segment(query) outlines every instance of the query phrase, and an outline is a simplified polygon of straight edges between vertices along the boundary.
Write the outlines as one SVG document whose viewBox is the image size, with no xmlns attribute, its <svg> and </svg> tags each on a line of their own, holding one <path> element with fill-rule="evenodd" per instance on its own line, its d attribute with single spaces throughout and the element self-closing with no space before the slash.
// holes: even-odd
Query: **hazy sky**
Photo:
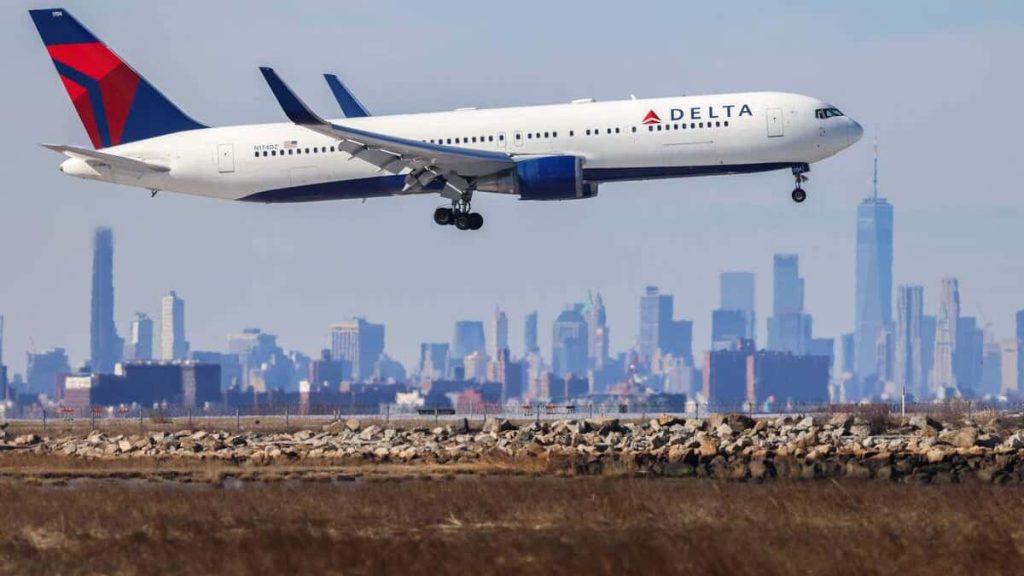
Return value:
<svg viewBox="0 0 1024 576">
<path fill-rule="evenodd" d="M 981 315 L 1003 338 L 1011 335 L 1013 311 L 1024 308 L 1024 195 L 1019 178 L 1022 133 L 1020 56 L 1024 55 L 1024 2 L 943 1 L 559 2 L 520 2 L 243 1 L 66 2 L 64 6 L 186 111 L 209 126 L 284 120 L 257 67 L 273 64 L 313 107 L 331 117 L 339 113 L 320 74 L 337 71 L 375 114 L 562 102 L 581 97 L 608 99 L 755 90 L 799 91 L 829 100 L 867 127 L 861 144 L 812 168 L 808 203 L 791 203 L 792 176 L 788 172 L 603 186 L 597 200 L 535 204 L 481 193 L 474 204 L 488 219 L 481 233 L 464 233 L 432 224 L 437 197 L 269 206 L 200 199 L 69 179 L 56 170 L 62 158 L 37 143 L 89 143 L 25 10 L 52 2 L 3 2 L 0 12 L 0 50 L 5 58 L 6 89 L 0 92 L 4 181 L 0 189 L 0 313 L 7 316 L 5 361 L 20 372 L 29 347 L 65 346 L 76 364 L 88 355 L 91 229 L 100 224 L 115 228 L 116 317 L 122 336 L 134 311 L 158 315 L 160 297 L 172 288 L 187 300 L 187 334 L 194 349 L 221 349 L 228 333 L 251 325 L 278 334 L 283 347 L 313 353 L 326 343 L 329 324 L 357 314 L 387 325 L 387 350 L 408 365 L 416 359 L 419 341 L 449 341 L 456 318 L 488 318 L 496 304 L 510 313 L 514 351 L 520 351 L 523 313 L 540 310 L 542 345 L 547 355 L 551 321 L 565 304 L 582 299 L 591 287 L 605 294 L 614 350 L 633 345 L 638 331 L 638 299 L 648 283 L 676 295 L 677 314 L 695 321 L 696 353 L 707 347 L 720 270 L 756 271 L 759 333 L 770 310 L 772 253 L 799 252 L 816 335 L 829 337 L 853 330 L 855 205 L 870 191 L 872 137 L 880 136 L 882 192 L 896 207 L 895 282 L 924 284 L 927 309 L 935 311 L 940 277 L 960 277 L 964 315 Z"/>
</svg>

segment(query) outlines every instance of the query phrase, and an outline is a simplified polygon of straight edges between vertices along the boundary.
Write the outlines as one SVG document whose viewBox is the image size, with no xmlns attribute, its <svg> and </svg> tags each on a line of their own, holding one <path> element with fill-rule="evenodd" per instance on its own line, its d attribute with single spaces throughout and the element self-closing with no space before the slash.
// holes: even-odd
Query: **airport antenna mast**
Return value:
<svg viewBox="0 0 1024 576">
<path fill-rule="evenodd" d="M 873 173 L 873 198 L 876 204 L 879 198 L 878 187 L 878 147 L 877 138 L 876 136 L 874 146 Z"/>
</svg>

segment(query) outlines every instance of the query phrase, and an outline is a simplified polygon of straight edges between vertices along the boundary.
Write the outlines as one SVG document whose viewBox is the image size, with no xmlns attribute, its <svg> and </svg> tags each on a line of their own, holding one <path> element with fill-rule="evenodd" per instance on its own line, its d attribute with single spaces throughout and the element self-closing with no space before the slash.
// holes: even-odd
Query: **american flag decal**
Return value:
<svg viewBox="0 0 1024 576">
<path fill-rule="evenodd" d="M 298 145 L 297 141 L 293 140 L 289 141 L 285 141 L 283 144 L 283 148 L 288 149 L 296 148 Z"/>
</svg>

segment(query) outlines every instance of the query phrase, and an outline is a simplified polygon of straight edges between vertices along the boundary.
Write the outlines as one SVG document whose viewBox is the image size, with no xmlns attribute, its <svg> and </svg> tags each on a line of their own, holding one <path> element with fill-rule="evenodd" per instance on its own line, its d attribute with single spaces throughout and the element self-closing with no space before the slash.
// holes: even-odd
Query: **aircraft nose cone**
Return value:
<svg viewBox="0 0 1024 576">
<path fill-rule="evenodd" d="M 849 144 L 852 145 L 859 141 L 863 136 L 864 131 L 861 125 L 857 121 L 850 119 Z"/>
</svg>

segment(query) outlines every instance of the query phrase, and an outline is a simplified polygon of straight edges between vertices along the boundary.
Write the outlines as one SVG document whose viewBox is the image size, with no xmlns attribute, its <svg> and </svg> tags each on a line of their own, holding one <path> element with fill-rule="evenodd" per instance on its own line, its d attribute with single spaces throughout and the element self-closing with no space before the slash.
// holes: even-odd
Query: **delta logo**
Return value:
<svg viewBox="0 0 1024 576">
<path fill-rule="evenodd" d="M 662 122 L 659 116 L 654 110 L 650 110 L 643 119 L 642 124 L 645 125 L 650 125 L 659 124 Z"/>
</svg>

